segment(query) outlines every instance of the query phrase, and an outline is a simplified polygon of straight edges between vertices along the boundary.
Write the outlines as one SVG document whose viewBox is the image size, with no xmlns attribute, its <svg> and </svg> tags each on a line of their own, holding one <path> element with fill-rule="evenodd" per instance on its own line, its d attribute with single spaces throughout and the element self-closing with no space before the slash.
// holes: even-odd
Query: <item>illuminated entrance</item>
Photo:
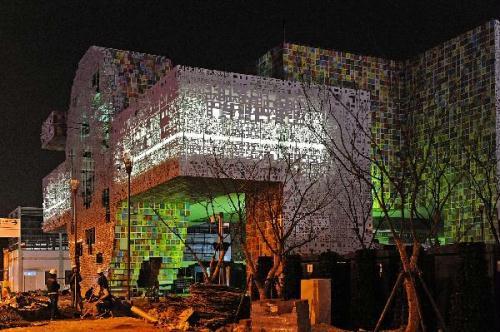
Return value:
<svg viewBox="0 0 500 332">
<path fill-rule="evenodd" d="M 223 225 L 223 240 L 226 244 L 224 255 L 224 265 L 234 267 L 224 269 L 222 279 L 227 283 L 232 272 L 241 273 L 244 259 L 239 246 L 240 233 L 244 227 L 240 227 L 244 222 L 241 218 L 245 202 L 245 194 L 229 193 L 222 193 L 216 182 L 192 177 L 174 179 L 143 194 L 132 197 L 131 216 L 131 286 L 141 285 L 145 266 L 156 265 L 157 271 L 148 272 L 157 275 L 160 290 L 181 292 L 193 282 L 203 281 L 203 274 L 199 261 L 210 270 L 210 261 L 219 259 L 216 249 L 219 238 L 218 234 L 219 218 Z M 123 201 L 117 209 L 113 259 L 110 266 L 112 286 L 118 288 L 126 286 L 127 262 L 127 201 Z M 207 192 L 206 188 L 214 188 Z"/>
</svg>

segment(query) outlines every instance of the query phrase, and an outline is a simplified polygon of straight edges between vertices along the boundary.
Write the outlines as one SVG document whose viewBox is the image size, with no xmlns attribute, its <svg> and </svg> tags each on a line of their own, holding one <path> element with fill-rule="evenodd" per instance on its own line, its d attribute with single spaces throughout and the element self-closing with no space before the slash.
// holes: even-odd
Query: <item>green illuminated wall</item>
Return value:
<svg viewBox="0 0 500 332">
<path fill-rule="evenodd" d="M 378 155 L 391 170 L 395 168 L 388 166 L 398 164 L 395 154 L 399 151 L 403 144 L 400 129 L 404 120 L 404 115 L 402 111 L 404 84 L 404 66 L 402 62 L 398 61 L 338 51 L 323 49 L 288 43 L 284 44 L 268 52 L 258 60 L 257 71 L 259 75 L 268 76 L 295 81 L 311 81 L 334 86 L 365 90 L 370 92 L 371 130 L 379 149 Z M 387 202 L 396 196 L 389 184 L 384 183 L 384 192 L 378 193 L 383 196 Z M 372 175 L 378 170 L 372 166 Z M 374 209 L 379 207 L 374 199 Z"/>
<path fill-rule="evenodd" d="M 205 201 L 194 203 L 190 206 L 190 210 L 191 214 L 189 220 L 194 222 L 199 221 L 206 221 L 209 215 L 215 215 L 221 212 L 224 214 L 224 220 L 227 221 L 238 222 L 238 212 L 244 213 L 245 194 L 231 194 L 229 195 L 223 195 L 216 197 L 211 201 Z M 238 211 L 238 207 L 240 207 L 240 211 Z M 240 202 L 238 205 L 238 198 Z"/>
<path fill-rule="evenodd" d="M 494 63 L 499 60 L 495 50 L 498 46 L 498 21 L 491 21 L 439 45 L 411 59 L 405 61 L 405 99 L 404 108 L 410 123 L 415 123 L 417 130 L 411 149 L 420 148 L 426 145 L 426 131 L 432 128 L 436 128 L 434 135 L 436 142 L 433 149 L 439 155 L 433 162 L 439 167 L 444 168 L 450 158 L 447 177 L 457 176 L 461 179 L 444 208 L 443 215 L 444 221 L 444 236 L 447 243 L 453 242 L 460 236 L 462 241 L 483 241 L 481 227 L 480 202 L 475 191 L 470 189 L 465 176 L 459 172 L 466 166 L 464 162 L 466 158 L 463 142 L 471 142 L 476 152 L 488 145 L 496 146 L 496 106 L 495 89 L 498 85 Z M 484 241 L 492 241 L 493 237 L 487 225 L 483 224 Z M 432 175 L 427 173 L 427 181 L 432 180 Z"/>
<path fill-rule="evenodd" d="M 184 242 L 187 236 L 187 228 L 208 220 L 208 216 L 222 212 L 226 221 L 238 221 L 234 206 L 237 201 L 237 195 L 233 193 L 230 197 L 225 195 L 214 198 L 212 202 L 204 201 L 193 203 L 185 201 L 163 201 L 154 203 L 143 200 L 137 203 L 133 203 L 131 210 L 131 272 L 132 286 L 136 285 L 142 262 L 152 257 L 162 257 L 162 263 L 159 278 L 160 285 L 172 284 L 177 276 L 178 269 L 192 264 L 195 262 L 183 260 L 185 248 Z M 114 287 L 122 286 L 127 272 L 127 221 L 128 213 L 127 204 L 125 200 L 118 210 L 115 228 L 115 241 L 113 259 L 111 266 L 112 274 L 111 281 Z M 162 219 L 168 223 L 169 227 L 164 225 L 155 213 L 154 208 L 158 211 Z M 182 242 L 169 228 L 177 232 L 183 238 Z M 242 203 L 244 203 L 244 195 L 239 195 Z M 237 250 L 233 249 L 237 257 Z M 233 247 L 237 245 L 233 242 Z"/>
<path fill-rule="evenodd" d="M 190 214 L 190 207 L 188 202 L 172 202 L 152 203 L 143 201 L 143 202 L 133 204 L 133 209 L 131 213 L 131 252 L 132 286 L 136 285 L 142 262 L 150 257 L 163 257 L 159 277 L 160 284 L 171 284 L 176 279 L 178 268 L 189 266 L 191 262 L 183 262 L 184 245 L 159 219 L 157 215 L 153 212 L 153 208 L 157 209 L 161 217 L 184 239 L 186 238 L 188 221 Z M 123 202 L 118 212 L 115 230 L 115 242 L 113 260 L 111 264 L 113 286 L 119 286 L 123 285 L 120 279 L 125 279 L 127 264 L 127 203 Z"/>
<path fill-rule="evenodd" d="M 409 59 L 398 61 L 286 43 L 270 51 L 260 58 L 256 68 L 259 75 L 298 81 L 311 81 L 341 87 L 347 87 L 369 91 L 371 98 L 372 132 L 381 152 L 377 152 L 388 166 L 397 163 L 396 153 L 403 147 L 417 150 L 423 148 L 427 129 L 436 127 L 435 139 L 436 163 L 442 166 L 440 160 L 451 159 L 451 166 L 463 170 L 464 160 L 462 140 L 476 142 L 478 149 L 488 145 L 498 146 L 496 125 L 499 108 L 495 89 L 500 90 L 499 66 L 500 58 L 500 22 L 493 20 Z M 441 238 L 447 243 L 456 241 L 460 232 L 467 231 L 459 240 L 492 241 L 492 235 L 484 224 L 482 228 L 477 194 L 470 190 L 466 178 L 463 176 L 443 210 L 444 229 Z M 401 136 L 406 124 L 415 124 L 416 134 L 408 142 Z M 386 199 L 395 198 L 394 190 L 385 186 Z M 433 180 L 428 171 L 424 176 L 427 185 Z M 378 206 L 374 201 L 374 212 L 376 216 Z M 456 169 L 446 176 L 456 176 Z M 399 171 L 394 167 L 388 167 L 393 171 Z"/>
</svg>

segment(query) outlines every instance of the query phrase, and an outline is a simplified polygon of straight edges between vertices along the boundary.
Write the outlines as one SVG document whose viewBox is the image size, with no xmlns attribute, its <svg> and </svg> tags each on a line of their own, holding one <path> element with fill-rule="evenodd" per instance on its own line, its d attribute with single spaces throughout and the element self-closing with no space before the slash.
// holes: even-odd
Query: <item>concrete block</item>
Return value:
<svg viewBox="0 0 500 332">
<path fill-rule="evenodd" d="M 252 331 L 286 332 L 310 332 L 309 311 L 309 306 L 307 300 L 291 300 L 287 301 L 279 300 L 264 300 L 262 301 L 256 301 L 252 303 L 251 321 Z"/>
<path fill-rule="evenodd" d="M 331 279 L 309 279 L 305 280 L 301 280 L 301 299 L 309 301 L 309 314 L 311 325 L 321 324 L 319 323 L 331 324 Z"/>
</svg>

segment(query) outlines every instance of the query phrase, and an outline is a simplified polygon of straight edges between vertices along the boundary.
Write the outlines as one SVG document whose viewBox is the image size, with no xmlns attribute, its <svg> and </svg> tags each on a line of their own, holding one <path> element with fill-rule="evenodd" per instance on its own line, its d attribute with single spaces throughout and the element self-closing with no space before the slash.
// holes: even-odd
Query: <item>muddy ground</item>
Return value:
<svg viewBox="0 0 500 332">
<path fill-rule="evenodd" d="M 119 317 L 115 318 L 110 318 L 91 320 L 82 320 L 78 319 L 70 320 L 61 320 L 37 322 L 37 326 L 24 327 L 18 328 L 13 328 L 2 330 L 2 332 L 6 331 L 27 332 L 40 332 L 44 331 L 57 332 L 65 332 L 70 331 L 74 332 L 97 331 L 133 331 L 148 332 L 153 331 L 158 332 L 160 330 L 152 325 L 147 323 L 143 320 L 130 317 Z"/>
</svg>

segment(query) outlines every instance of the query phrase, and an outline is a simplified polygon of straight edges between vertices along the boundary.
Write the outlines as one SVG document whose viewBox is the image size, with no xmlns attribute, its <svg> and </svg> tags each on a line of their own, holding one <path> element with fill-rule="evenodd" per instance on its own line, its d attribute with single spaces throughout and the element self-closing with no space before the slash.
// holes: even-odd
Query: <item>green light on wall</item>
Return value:
<svg viewBox="0 0 500 332">
<path fill-rule="evenodd" d="M 147 261 L 151 257 L 162 257 L 162 262 L 158 277 L 160 285 L 171 285 L 176 278 L 178 269 L 184 266 L 183 260 L 184 250 L 184 240 L 186 239 L 190 206 L 188 202 L 171 202 L 153 203 L 146 201 L 142 201 L 133 205 L 131 220 L 131 253 L 132 282 L 134 286 L 137 281 L 142 262 Z M 127 259 L 126 255 L 127 233 L 127 204 L 125 201 L 118 210 L 115 229 L 115 240 L 120 244 L 115 249 L 111 266 L 113 286 L 123 286 L 120 276 L 125 275 Z M 154 208 L 158 211 L 160 216 L 170 227 L 165 226 L 154 212 Z M 173 229 L 182 239 L 182 242 L 169 228 Z"/>
<path fill-rule="evenodd" d="M 162 257 L 162 262 L 158 279 L 160 284 L 164 286 L 172 285 L 177 276 L 178 270 L 194 263 L 190 261 L 184 261 L 185 241 L 187 237 L 187 228 L 202 222 L 206 222 L 211 215 L 223 212 L 225 221 L 238 221 L 236 213 L 239 197 L 241 206 L 244 207 L 244 195 L 233 194 L 229 196 L 222 195 L 214 199 L 212 204 L 205 202 L 192 203 L 185 201 L 164 201 L 160 203 L 156 202 L 143 201 L 133 204 L 131 219 L 132 284 L 136 285 L 142 263 L 153 257 Z M 126 272 L 127 256 L 127 203 L 125 200 L 118 210 L 116 218 L 117 222 L 115 228 L 115 239 L 116 243 L 111 268 L 112 275 L 111 280 L 113 286 L 121 287 Z M 162 219 L 170 226 L 166 227 L 153 210 L 157 210 Z M 170 229 L 174 230 L 180 236 L 182 240 L 174 233 Z"/>
<path fill-rule="evenodd" d="M 244 213 L 245 195 L 243 194 L 231 194 L 229 195 L 223 195 L 216 197 L 212 200 L 195 203 L 190 206 L 190 214 L 189 221 L 194 223 L 201 222 L 205 222 L 209 219 L 211 215 L 217 215 L 222 212 L 224 215 L 224 220 L 227 221 L 238 222 L 238 213 Z"/>
</svg>

